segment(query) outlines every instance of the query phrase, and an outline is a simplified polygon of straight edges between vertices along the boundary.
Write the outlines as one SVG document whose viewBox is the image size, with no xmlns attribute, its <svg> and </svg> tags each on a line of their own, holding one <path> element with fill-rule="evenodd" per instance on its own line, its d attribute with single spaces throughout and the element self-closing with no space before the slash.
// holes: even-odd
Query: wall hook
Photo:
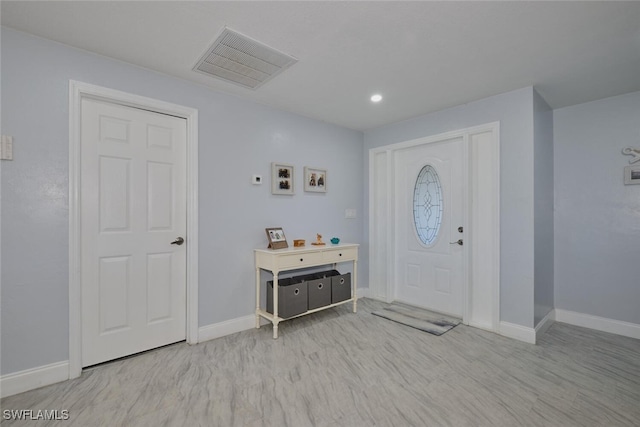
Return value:
<svg viewBox="0 0 640 427">
<path fill-rule="evenodd" d="M 640 161 L 640 149 L 633 148 L 631 147 L 627 147 L 622 150 L 623 155 L 629 155 L 633 156 L 633 158 L 629 160 L 629 164 L 633 164 Z"/>
</svg>

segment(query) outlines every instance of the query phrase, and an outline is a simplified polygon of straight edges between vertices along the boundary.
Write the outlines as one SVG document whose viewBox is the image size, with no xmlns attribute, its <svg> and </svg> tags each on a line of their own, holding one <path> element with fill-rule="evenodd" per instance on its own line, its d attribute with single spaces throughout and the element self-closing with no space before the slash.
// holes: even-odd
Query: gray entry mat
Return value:
<svg viewBox="0 0 640 427">
<path fill-rule="evenodd" d="M 423 309 L 399 304 L 394 304 L 381 310 L 376 311 L 371 314 L 390 320 L 439 336 L 443 334 L 459 324 L 460 320 Z"/>
</svg>

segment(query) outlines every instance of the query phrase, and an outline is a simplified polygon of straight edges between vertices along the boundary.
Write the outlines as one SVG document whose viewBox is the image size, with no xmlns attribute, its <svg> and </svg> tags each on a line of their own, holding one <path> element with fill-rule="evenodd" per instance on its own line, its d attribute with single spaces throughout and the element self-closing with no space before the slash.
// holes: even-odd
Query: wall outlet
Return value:
<svg viewBox="0 0 640 427">
<path fill-rule="evenodd" d="M 8 135 L 2 135 L 0 142 L 0 160 L 13 160 L 13 137 Z"/>
<path fill-rule="evenodd" d="M 355 219 L 357 215 L 356 214 L 356 209 L 352 208 L 350 208 L 345 210 L 345 218 L 348 219 Z"/>
</svg>

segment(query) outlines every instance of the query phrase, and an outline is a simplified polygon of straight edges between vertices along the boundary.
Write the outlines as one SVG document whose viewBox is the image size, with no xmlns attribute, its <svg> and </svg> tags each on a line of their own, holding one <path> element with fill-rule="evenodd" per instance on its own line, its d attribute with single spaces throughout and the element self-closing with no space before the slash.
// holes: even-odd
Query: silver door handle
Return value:
<svg viewBox="0 0 640 427">
<path fill-rule="evenodd" d="M 463 245 L 463 239 L 460 239 L 454 242 L 450 242 L 450 244 L 457 244 L 461 246 Z"/>
<path fill-rule="evenodd" d="M 177 245 L 179 246 L 183 244 L 184 243 L 184 239 L 182 237 L 178 237 L 177 239 L 170 243 L 173 245 Z"/>
</svg>

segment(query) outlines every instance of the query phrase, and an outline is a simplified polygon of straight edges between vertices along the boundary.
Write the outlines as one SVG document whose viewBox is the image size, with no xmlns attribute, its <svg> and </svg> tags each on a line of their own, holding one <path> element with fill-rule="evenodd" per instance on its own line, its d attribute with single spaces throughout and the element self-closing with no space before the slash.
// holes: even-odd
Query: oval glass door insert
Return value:
<svg viewBox="0 0 640 427">
<path fill-rule="evenodd" d="M 426 246 L 430 246 L 436 241 L 441 227 L 443 210 L 443 195 L 439 175 L 434 167 L 430 165 L 426 165 L 420 171 L 415 182 L 413 203 L 414 223 L 419 240 Z"/>
</svg>

